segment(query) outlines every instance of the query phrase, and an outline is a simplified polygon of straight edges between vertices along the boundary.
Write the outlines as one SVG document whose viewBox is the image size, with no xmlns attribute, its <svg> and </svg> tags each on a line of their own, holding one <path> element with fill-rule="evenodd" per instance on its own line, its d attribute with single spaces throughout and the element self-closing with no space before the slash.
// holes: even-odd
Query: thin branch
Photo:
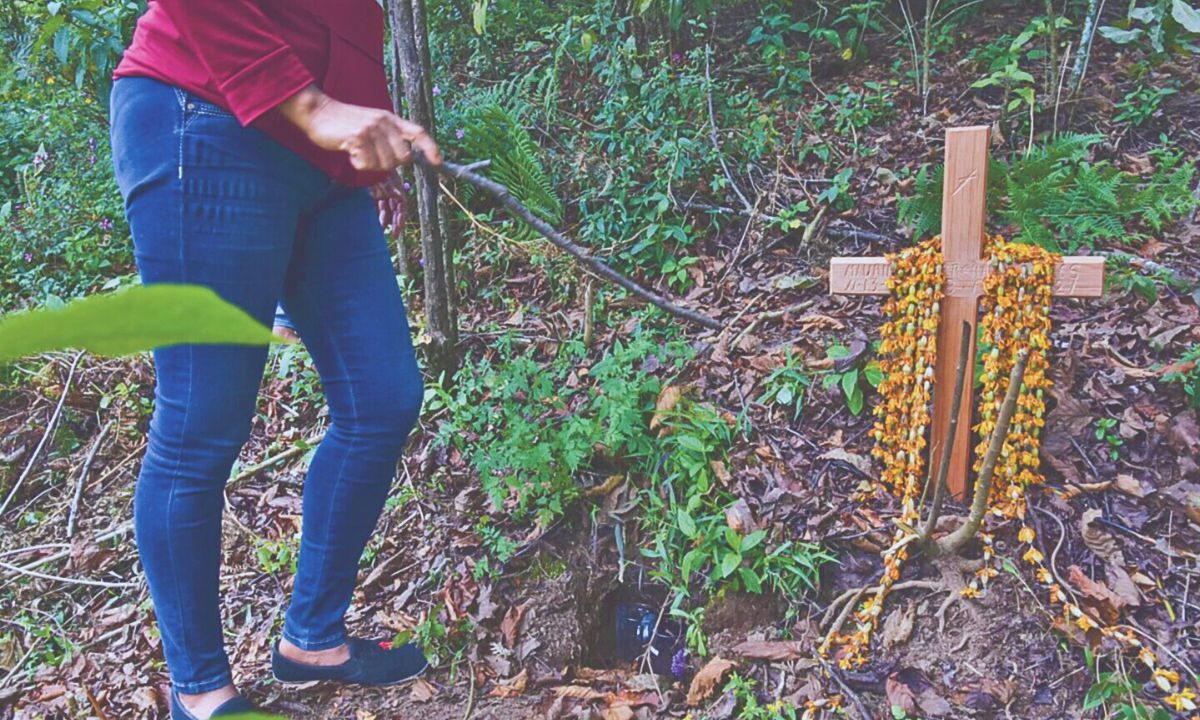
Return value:
<svg viewBox="0 0 1200 720">
<path fill-rule="evenodd" d="M 712 81 L 710 73 L 710 66 L 711 46 L 705 45 L 705 71 L 707 104 L 710 127 L 710 136 L 720 165 L 734 192 L 741 201 L 745 210 L 752 216 L 757 214 L 755 207 L 748 200 L 736 183 L 725 161 L 719 140 L 712 95 Z"/>
<path fill-rule="evenodd" d="M 77 366 L 84 352 L 80 351 L 74 357 L 57 404 L 47 424 L 40 440 L 21 474 L 15 482 L 3 503 L 0 503 L 0 515 L 1 517 L 16 495 L 19 489 L 35 467 L 44 447 L 53 433 L 70 389 L 71 383 Z"/>
<path fill-rule="evenodd" d="M 35 578 L 69 584 L 108 588 L 130 588 L 138 586 L 139 582 L 109 582 L 68 577 L 41 573 L 0 561 L 0 568 L 19 574 Z"/>
<path fill-rule="evenodd" d="M 939 518 L 946 493 L 946 482 L 951 461 L 953 446 L 956 437 L 967 370 L 968 366 L 972 364 L 970 355 L 972 326 L 965 320 L 962 324 L 962 334 L 960 355 L 956 369 L 954 392 L 951 403 L 951 414 L 945 442 L 940 460 L 937 477 L 933 489 L 930 512 L 925 524 L 920 533 L 920 544 L 926 546 Z"/>
<path fill-rule="evenodd" d="M 101 429 L 87 455 L 80 473 L 73 497 L 69 507 L 66 532 L 68 539 L 74 535 L 76 514 L 89 471 L 100 447 L 113 421 L 109 420 Z"/>
<path fill-rule="evenodd" d="M 589 272 L 620 286 L 653 305 L 669 313 L 714 330 L 720 330 L 725 326 L 716 319 L 681 306 L 632 280 L 595 257 L 585 248 L 563 235 L 546 222 L 537 216 L 511 194 L 507 187 L 470 170 L 465 166 L 447 161 L 436 167 L 438 172 L 465 182 L 491 195 L 515 215 L 531 226 L 557 247 L 578 259 Z M 418 157 L 420 162 L 425 162 L 422 158 Z"/>
<path fill-rule="evenodd" d="M 973 501 L 967 522 L 954 532 L 931 546 L 931 556 L 941 556 L 955 554 L 977 534 L 986 511 L 994 472 L 1016 408 L 1020 388 L 1029 358 L 1028 350 L 1021 350 L 1013 367 L 1006 396 L 1001 407 L 976 483 Z"/>
</svg>

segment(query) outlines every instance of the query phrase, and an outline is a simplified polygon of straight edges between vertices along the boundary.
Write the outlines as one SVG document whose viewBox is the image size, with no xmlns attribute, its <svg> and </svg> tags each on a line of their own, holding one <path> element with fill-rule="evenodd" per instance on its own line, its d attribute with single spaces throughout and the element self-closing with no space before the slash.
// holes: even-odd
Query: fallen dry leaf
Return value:
<svg viewBox="0 0 1200 720">
<path fill-rule="evenodd" d="M 436 696 L 438 691 L 431 683 L 422 678 L 417 678 L 411 689 L 410 696 L 413 701 L 420 703 L 428 702 Z"/>
<path fill-rule="evenodd" d="M 849 452 L 841 448 L 834 448 L 822 454 L 818 459 L 837 461 L 843 462 L 850 465 L 868 476 L 872 475 L 872 468 L 870 460 L 865 456 Z"/>
<path fill-rule="evenodd" d="M 724 486 L 729 487 L 732 481 L 731 475 L 728 471 L 724 462 L 719 460 L 714 460 L 710 462 L 710 466 L 714 474 L 717 478 Z"/>
<path fill-rule="evenodd" d="M 1119 545 L 1116 540 L 1097 520 L 1102 517 L 1103 513 L 1100 509 L 1089 509 L 1083 513 L 1080 523 L 1081 533 L 1085 545 L 1099 557 L 1109 563 L 1119 565 L 1124 565 L 1124 558 Z"/>
<path fill-rule="evenodd" d="M 492 690 L 490 694 L 492 697 L 507 698 L 515 697 L 524 694 L 528 687 L 529 676 L 527 669 L 523 669 L 519 674 L 508 680 L 497 684 Z"/>
<path fill-rule="evenodd" d="M 589 488 L 583 494 L 588 497 L 598 497 L 607 495 L 616 489 L 625 481 L 625 475 L 612 475 L 599 485 Z"/>
<path fill-rule="evenodd" d="M 520 629 L 521 622 L 528 607 L 528 603 L 523 603 L 520 605 L 510 607 L 501 623 L 501 631 L 505 646 L 511 649 L 515 649 L 516 645 L 516 639 Z"/>
<path fill-rule="evenodd" d="M 561 697 L 566 697 L 586 701 L 591 701 L 605 698 L 607 694 L 589 687 L 576 685 L 557 686 L 553 690 L 555 695 Z"/>
<path fill-rule="evenodd" d="M 1068 578 L 1072 585 L 1079 591 L 1084 605 L 1095 613 L 1097 618 L 1106 625 L 1116 624 L 1120 619 L 1122 610 L 1127 603 L 1102 582 L 1095 581 L 1088 577 L 1078 565 L 1070 565 Z"/>
<path fill-rule="evenodd" d="M 658 429 L 662 424 L 666 416 L 671 412 L 682 396 L 683 390 L 679 385 L 667 385 L 662 388 L 656 401 L 655 411 L 650 422 L 650 430 Z"/>
<path fill-rule="evenodd" d="M 913 632 L 915 619 L 915 604 L 909 603 L 905 608 L 891 612 L 884 621 L 881 638 L 884 647 L 888 649 L 907 642 Z"/>
<path fill-rule="evenodd" d="M 710 696 L 724 680 L 727 675 L 737 664 L 720 657 L 714 657 L 694 676 L 690 685 L 687 696 L 687 705 L 696 706 Z"/>
<path fill-rule="evenodd" d="M 634 710 L 627 705 L 616 705 L 601 709 L 601 717 L 605 720 L 632 720 L 634 717 Z"/>
<path fill-rule="evenodd" d="M 1115 487 L 1122 492 L 1135 497 L 1141 498 L 1146 496 L 1147 492 L 1142 486 L 1139 480 L 1131 475 L 1125 474 L 1118 474 L 1114 483 Z"/>
<path fill-rule="evenodd" d="M 745 535 L 756 530 L 758 525 L 749 506 L 744 499 L 739 498 L 736 502 L 725 510 L 725 515 L 728 527 L 740 535 Z"/>
<path fill-rule="evenodd" d="M 805 644 L 797 641 L 767 641 L 745 641 L 732 648 L 732 652 L 738 655 L 749 659 L 773 661 L 789 661 L 811 656 L 811 652 Z"/>
</svg>

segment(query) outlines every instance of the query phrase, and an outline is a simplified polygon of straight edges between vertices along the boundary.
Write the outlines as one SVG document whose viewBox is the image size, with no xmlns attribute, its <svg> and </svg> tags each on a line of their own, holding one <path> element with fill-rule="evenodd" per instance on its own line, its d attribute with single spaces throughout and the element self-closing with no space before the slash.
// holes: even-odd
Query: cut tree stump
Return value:
<svg viewBox="0 0 1200 720">
<path fill-rule="evenodd" d="M 990 129 L 987 125 L 947 129 L 946 136 L 941 235 L 944 259 L 945 284 L 938 335 L 938 358 L 956 358 L 960 356 L 962 322 L 968 322 L 974 330 L 978 317 L 979 301 L 989 266 L 983 252 Z M 832 294 L 887 295 L 891 266 L 885 257 L 837 257 L 830 261 L 830 290 Z M 1104 257 L 1071 256 L 1062 258 L 1055 271 L 1054 295 L 1066 297 L 1099 297 L 1103 291 Z M 965 498 L 967 491 L 972 444 L 970 440 L 974 407 L 972 384 L 966 383 L 947 479 L 948 488 L 956 498 Z M 930 477 L 936 477 L 949 425 L 952 401 L 951 392 L 938 393 L 936 388 L 954 388 L 954 362 L 939 362 L 935 364 Z M 976 333 L 971 332 L 970 341 L 973 346 Z"/>
</svg>

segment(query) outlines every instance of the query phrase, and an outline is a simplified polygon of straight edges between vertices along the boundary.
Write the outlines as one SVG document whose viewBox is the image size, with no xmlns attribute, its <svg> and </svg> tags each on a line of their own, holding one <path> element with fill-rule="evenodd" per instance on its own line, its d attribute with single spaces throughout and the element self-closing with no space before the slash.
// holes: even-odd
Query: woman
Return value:
<svg viewBox="0 0 1200 720">
<path fill-rule="evenodd" d="M 310 464 L 303 495 L 303 528 L 293 592 L 271 663 L 280 681 L 336 680 L 371 685 L 396 684 L 420 673 L 428 665 L 418 649 L 347 637 L 343 624 L 361 554 L 381 511 L 404 443 L 417 418 L 423 390 L 388 249 L 369 188 L 421 153 L 433 164 L 441 162 L 437 145 L 423 129 L 391 114 L 382 59 L 384 18 L 376 0 L 152 0 L 117 71 L 111 102 L 114 165 L 133 235 L 135 255 L 143 282 L 204 284 L 264 323 L 271 322 L 278 299 L 303 338 L 321 375 L 330 408 L 331 426 Z M 149 584 L 173 686 L 171 717 L 202 720 L 254 709 L 235 691 L 224 647 L 218 596 L 223 485 L 249 431 L 268 348 L 213 345 L 169 347 L 155 351 L 156 405 L 135 498 L 136 539 Z"/>
</svg>

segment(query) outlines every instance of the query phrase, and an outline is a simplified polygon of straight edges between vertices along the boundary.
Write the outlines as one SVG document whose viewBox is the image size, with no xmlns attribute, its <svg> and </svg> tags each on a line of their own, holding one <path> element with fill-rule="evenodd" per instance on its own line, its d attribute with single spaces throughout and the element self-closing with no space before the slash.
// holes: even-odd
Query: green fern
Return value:
<svg viewBox="0 0 1200 720">
<path fill-rule="evenodd" d="M 561 222 L 563 207 L 555 192 L 554 183 L 541 157 L 541 149 L 518 121 L 517 113 L 502 104 L 502 98 L 491 94 L 463 114 L 464 130 L 462 146 L 470 160 L 490 160 L 490 164 L 483 172 L 494 180 L 507 186 L 510 192 L 536 215 L 553 224 Z M 472 196 L 469 188 L 464 188 L 464 199 L 469 201 Z M 521 235 L 528 231 L 522 225 Z"/>
<path fill-rule="evenodd" d="M 989 168 L 988 211 L 998 224 L 1016 226 L 1015 239 L 1062 252 L 1073 252 L 1082 247 L 1091 247 L 1102 241 L 1134 241 L 1141 238 L 1145 227 L 1155 232 L 1188 212 L 1196 203 L 1190 191 L 1194 170 L 1179 153 L 1161 149 L 1150 154 L 1156 170 L 1147 178 L 1123 171 L 1106 161 L 1091 162 L 1091 148 L 1104 139 L 1100 134 L 1064 134 L 1049 144 L 1015 156 L 1009 161 L 992 161 Z M 941 223 L 942 167 L 923 168 L 917 176 L 912 197 L 901 199 L 898 219 L 920 238 L 937 232 Z"/>
</svg>

